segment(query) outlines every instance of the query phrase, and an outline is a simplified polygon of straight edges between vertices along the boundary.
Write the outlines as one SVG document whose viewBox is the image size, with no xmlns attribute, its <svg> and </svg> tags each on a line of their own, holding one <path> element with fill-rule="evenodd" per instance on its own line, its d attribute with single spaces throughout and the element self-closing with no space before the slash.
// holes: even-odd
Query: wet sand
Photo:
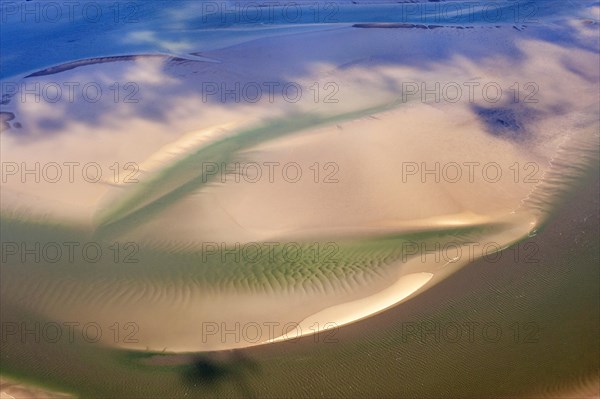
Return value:
<svg viewBox="0 0 600 399">
<path fill-rule="evenodd" d="M 128 55 L 101 57 L 75 61 L 47 68 L 37 71 L 25 76 L 25 78 L 29 78 L 43 76 L 52 75 L 71 70 L 80 67 L 107 63 L 150 59 L 161 60 L 161 61 L 178 63 L 185 62 L 193 62 L 198 60 L 191 59 L 187 59 L 158 54 L 138 54 L 134 55 Z"/>
<path fill-rule="evenodd" d="M 598 347 L 597 335 L 600 328 L 598 297 L 598 274 L 599 250 L 597 236 L 599 197 L 598 172 L 595 168 L 564 201 L 543 230 L 525 241 L 540 247 L 534 258 L 523 256 L 515 258 L 515 251 L 509 248 L 497 262 L 478 261 L 462 269 L 449 279 L 401 305 L 367 319 L 318 336 L 240 350 L 181 355 L 131 353 L 125 362 L 122 355 L 98 356 L 90 346 L 55 345 L 56 355 L 60 353 L 66 364 L 58 367 L 48 358 L 20 358 L 18 364 L 27 369 L 28 362 L 46 368 L 46 378 L 66 390 L 94 393 L 96 397 L 120 397 L 145 396 L 163 391 L 166 383 L 171 397 L 259 396 L 279 397 L 283 395 L 340 397 L 374 395 L 381 397 L 493 397 L 554 398 L 593 397 L 597 393 Z M 449 323 L 491 323 L 501 327 L 503 338 L 497 342 L 483 339 L 479 328 L 472 342 L 464 332 L 461 339 L 452 342 L 442 333 L 429 334 L 422 342 L 419 336 L 406 332 L 409 325 L 443 326 Z M 534 323 L 535 331 L 524 330 L 516 342 L 513 323 Z M 3 351 L 3 364 L 22 351 L 26 346 L 12 346 Z M 79 364 L 91 377 L 75 382 L 70 376 Z M 99 380 L 92 378 L 98 366 L 113 383 L 110 388 Z M 138 363 L 148 368 L 132 371 L 132 365 Z M 200 370 L 218 370 L 210 377 Z M 519 246 L 525 254 L 529 253 L 523 243 Z M 347 384 L 348 378 L 361 384 Z M 329 383 L 315 384 L 315 380 Z"/>
<path fill-rule="evenodd" d="M 141 264 L 116 264 L 109 259 L 94 265 L 10 262 L 2 264 L 2 308 L 4 320 L 99 322 L 103 327 L 135 321 L 139 327 L 138 341 L 116 341 L 107 333 L 96 347 L 78 343 L 58 345 L 13 342 L 3 345 L 3 360 L 9 373 L 28 375 L 88 396 L 153 395 L 169 387 L 171 395 L 285 396 L 289 389 L 299 396 L 437 396 L 484 396 L 493 388 L 497 396 L 540 395 L 594 387 L 587 378 L 598 366 L 590 356 L 599 353 L 590 341 L 599 335 L 589 307 L 598 291 L 593 246 L 588 235 L 596 201 L 581 207 L 586 214 L 553 215 L 566 193 L 577 192 L 587 166 L 597 164 L 597 52 L 545 40 L 546 26 L 516 32 L 510 25 L 487 30 L 428 29 L 410 29 L 367 29 L 345 26 L 327 31 L 262 39 L 203 53 L 221 64 L 176 62 L 156 57 L 129 59 L 96 58 L 63 64 L 26 78 L 31 82 L 98 80 L 108 94 L 113 82 L 139 81 L 144 104 L 116 102 L 111 95 L 99 102 L 43 103 L 11 101 L 6 108 L 24 128 L 2 132 L 2 160 L 12 162 L 100 162 L 106 169 L 115 162 L 141 164 L 138 185 L 107 181 L 91 186 L 85 182 L 50 184 L 12 180 L 2 190 L 3 237 L 14 241 L 95 240 L 108 252 L 114 241 L 139 243 Z M 541 101 L 524 104 L 469 102 L 400 101 L 402 82 L 473 80 L 511 86 L 515 80 L 539 84 Z M 298 102 L 232 104 L 216 97 L 207 102 L 201 89 L 207 77 L 219 83 L 298 80 L 305 84 L 336 82 L 343 90 L 338 103 L 318 104 L 309 96 Z M 291 186 L 285 179 L 243 185 L 206 179 L 200 163 L 272 162 L 332 163 L 340 167 L 339 181 L 327 187 L 308 180 Z M 398 175 L 404 163 L 466 161 L 497 162 L 504 171 L 515 165 L 537 164 L 540 181 L 423 182 L 419 177 L 407 183 Z M 281 243 L 338 243 L 341 256 L 331 263 L 305 258 L 289 261 L 280 250 L 275 263 L 251 265 L 222 260 L 203 261 L 203 242 L 263 243 L 275 240 Z M 407 258 L 402 246 L 412 241 L 430 243 L 496 242 L 501 247 L 532 241 L 541 260 L 534 265 L 510 260 L 495 262 Z M 198 330 L 205 323 L 299 323 L 305 333 L 314 325 L 349 325 L 293 342 L 243 341 L 212 335 L 206 343 Z M 402 342 L 404 323 L 497 322 L 504 334 L 504 341 L 448 342 L 447 338 L 423 344 Z M 513 338 L 515 322 L 519 329 L 533 326 L 538 342 L 521 342 L 530 335 Z M 97 373 L 116 382 L 128 377 L 136 383 L 104 386 Z M 590 33 L 573 21 L 573 30 L 561 34 L 575 36 Z M 252 54 L 262 54 L 248 71 L 245 61 Z M 342 339 L 314 347 L 315 338 Z M 262 369 L 263 377 L 246 378 Z M 361 384 L 348 384 L 349 374 Z M 285 50 L 303 47 L 302 54 Z"/>
</svg>

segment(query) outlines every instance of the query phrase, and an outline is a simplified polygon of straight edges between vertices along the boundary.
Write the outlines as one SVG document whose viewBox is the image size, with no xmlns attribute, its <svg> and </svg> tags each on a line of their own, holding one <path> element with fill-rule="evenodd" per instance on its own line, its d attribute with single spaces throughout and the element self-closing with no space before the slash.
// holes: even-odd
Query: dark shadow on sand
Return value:
<svg viewBox="0 0 600 399">
<path fill-rule="evenodd" d="M 216 395 L 225 385 L 233 386 L 237 392 L 235 394 L 245 398 L 252 398 L 256 397 L 251 390 L 247 380 L 254 375 L 259 374 L 259 368 L 258 364 L 239 351 L 232 351 L 230 352 L 221 352 L 205 353 L 194 355 L 190 363 L 182 367 L 182 371 L 181 375 L 184 383 L 189 386 L 200 389 L 201 388 L 209 390 Z"/>
</svg>

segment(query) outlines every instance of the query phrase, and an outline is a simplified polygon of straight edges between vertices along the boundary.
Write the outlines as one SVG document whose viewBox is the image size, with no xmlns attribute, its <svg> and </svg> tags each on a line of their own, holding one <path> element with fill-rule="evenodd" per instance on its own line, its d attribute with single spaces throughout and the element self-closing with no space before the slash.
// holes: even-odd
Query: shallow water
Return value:
<svg viewBox="0 0 600 399">
<path fill-rule="evenodd" d="M 335 333 L 338 327 L 373 316 L 402 302 L 400 309 L 447 282 L 473 262 L 536 236 L 598 161 L 598 69 L 597 6 L 592 2 L 569 8 L 561 2 L 529 2 L 538 20 L 516 23 L 508 11 L 515 3 L 499 3 L 503 18 L 493 20 L 479 8 L 471 9 L 470 21 L 457 21 L 438 9 L 433 27 L 421 16 L 398 13 L 398 4 L 339 5 L 335 23 L 307 17 L 291 25 L 284 18 L 260 23 L 223 24 L 211 16 L 198 24 L 198 4 L 184 1 L 176 11 L 147 2 L 134 4 L 142 22 L 112 26 L 109 15 L 93 27 L 94 35 L 85 19 L 60 25 L 41 23 L 17 38 L 22 23 L 2 24 L 3 95 L 10 84 L 63 85 L 67 82 L 95 82 L 105 95 L 95 103 L 86 98 L 28 101 L 22 90 L 3 97 L 4 122 L 1 153 L 3 158 L 1 299 L 4 325 L 27 327 L 74 323 L 77 339 L 34 342 L 11 333 L 4 338 L 2 372 L 89 396 L 101 391 L 103 396 L 160 393 L 156 384 L 141 388 L 150 379 L 169 381 L 180 395 L 198 382 L 210 396 L 213 382 L 203 379 L 206 373 L 227 381 L 239 378 L 241 396 L 250 394 L 242 376 L 254 366 L 243 358 L 183 358 L 174 369 L 140 365 L 138 359 L 161 353 L 215 351 L 260 345 L 266 349 L 298 335 Z M 37 181 L 17 168 L 35 163 L 96 162 L 104 173 L 97 184 L 81 178 Z M 282 96 L 237 102 L 209 91 L 224 83 L 228 88 L 260 82 L 295 83 L 305 89 L 298 102 Z M 483 95 L 455 100 L 406 93 L 423 83 L 501 85 L 506 96 L 494 103 Z M 118 379 L 112 368 L 131 371 L 138 383 L 130 389 L 101 387 L 83 380 L 99 372 Z M 172 57 L 132 57 L 59 65 L 88 58 L 157 53 Z M 272 163 L 297 165 L 302 175 L 272 174 Z M 91 345 L 84 340 L 90 322 L 104 333 Z M 465 163 L 494 166 L 498 176 L 478 168 L 473 176 Z M 445 175 L 447 165 L 462 167 L 462 179 Z M 135 91 L 115 92 L 114 82 L 135 84 Z M 72 370 L 56 356 L 69 359 L 87 370 Z M 261 168 L 261 178 L 251 178 L 247 165 Z M 255 336 L 233 332 L 240 325 L 251 328 Z M 45 357 L 43 370 L 34 366 L 33 356 Z M 302 380 L 312 374 L 306 367 L 295 376 Z M 138 102 L 128 102 L 114 94 L 132 95 Z M 93 47 L 80 43 L 88 39 L 103 44 Z M 71 36 L 79 42 L 60 47 Z M 172 381 L 183 367 L 183 381 Z M 472 7 L 465 2 L 452 2 L 457 7 Z M 46 47 L 63 49 L 46 55 Z M 70 243 L 78 248 L 67 258 Z M 132 170 L 136 182 L 125 181 Z M 20 46 L 22 39 L 36 46 Z M 377 25 L 392 22 L 412 25 Z"/>
</svg>

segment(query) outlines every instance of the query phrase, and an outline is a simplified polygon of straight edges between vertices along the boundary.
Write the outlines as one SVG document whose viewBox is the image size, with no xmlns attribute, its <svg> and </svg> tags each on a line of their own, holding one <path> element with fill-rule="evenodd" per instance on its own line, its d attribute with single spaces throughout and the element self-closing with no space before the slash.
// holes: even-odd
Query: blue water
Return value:
<svg viewBox="0 0 600 399">
<path fill-rule="evenodd" d="M 411 3 L 392 3 L 384 1 L 333 2 L 329 1 L 263 2 L 221 2 L 191 0 L 81 1 L 4 1 L 0 2 L 0 46 L 2 54 L 0 61 L 0 80 L 79 59 L 116 55 L 158 53 L 184 56 L 189 53 L 218 49 L 264 36 L 279 35 L 314 29 L 330 29 L 336 26 L 361 22 L 394 22 L 398 23 L 460 25 L 531 25 L 549 22 L 568 14 L 576 14 L 578 9 L 598 3 L 593 1 L 543 0 L 458 1 Z"/>
</svg>

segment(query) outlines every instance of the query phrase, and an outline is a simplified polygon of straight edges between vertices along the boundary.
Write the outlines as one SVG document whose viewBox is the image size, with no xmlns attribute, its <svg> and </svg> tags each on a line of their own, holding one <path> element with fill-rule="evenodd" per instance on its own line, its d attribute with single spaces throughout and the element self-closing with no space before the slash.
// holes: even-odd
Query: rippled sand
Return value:
<svg viewBox="0 0 600 399">
<path fill-rule="evenodd" d="M 106 255 L 98 262 L 24 262 L 17 256 L 9 256 L 0 269 L 2 307 L 12 321 L 25 314 L 28 321 L 98 323 L 106 331 L 114 324 L 136 323 L 135 342 L 104 334 L 99 342 L 106 347 L 169 352 L 213 351 L 258 345 L 293 338 L 288 326 L 303 335 L 361 320 L 421 294 L 484 254 L 478 250 L 467 257 L 470 245 L 492 243 L 498 251 L 535 234 L 598 156 L 598 64 L 597 41 L 579 17 L 563 21 L 571 30 L 555 32 L 552 21 L 515 29 L 512 25 L 420 28 L 416 26 L 343 26 L 258 39 L 185 56 L 125 56 L 76 60 L 41 70 L 16 80 L 23 84 L 97 81 L 105 93 L 99 101 L 21 101 L 18 92 L 2 108 L 15 118 L 4 118 L 0 153 L 5 164 L 63 162 L 97 163 L 105 173 L 97 184 L 84 181 L 37 182 L 11 175 L 3 182 L 1 209 L 3 242 L 99 242 L 104 254 L 112 254 L 113 243 L 134 243 L 137 263 L 116 262 Z M 317 102 L 309 89 L 298 102 L 264 98 L 256 103 L 223 101 L 206 95 L 206 81 L 229 85 L 276 81 L 301 83 L 305 89 L 316 83 L 322 89 Z M 494 104 L 479 97 L 437 102 L 430 97 L 406 96 L 405 83 L 476 82 L 482 86 L 491 82 L 505 89 L 502 100 Z M 209 174 L 205 165 L 265 165 L 271 162 L 299 164 L 305 177 L 294 184 L 280 175 L 249 184 L 245 176 Z M 503 174 L 496 182 L 476 167 L 473 179 L 437 180 L 422 169 L 464 162 L 496 166 Z M 234 246 L 279 244 L 270 258 L 250 263 L 241 248 L 224 255 L 208 251 L 207 243 Z M 235 334 L 207 334 L 207 326 L 233 327 L 257 324 L 258 340 L 241 339 Z M 113 82 L 136 82 L 138 102 L 114 101 Z M 520 89 L 536 83 L 535 102 L 515 101 L 510 89 L 517 81 Z M 452 259 L 437 249 L 424 254 L 413 251 L 415 243 L 429 247 L 452 245 L 463 255 Z M 127 162 L 140 166 L 136 184 L 123 182 Z M 291 260 L 282 248 L 292 242 L 302 254 Z M 324 102 L 325 87 L 336 86 L 335 102 Z M 326 182 L 326 164 L 333 168 L 333 181 Z M 115 162 L 119 163 L 119 181 L 111 176 Z M 525 176 L 527 164 L 534 169 L 532 180 Z M 320 174 L 317 180 L 311 167 L 317 163 Z M 422 170 L 408 174 L 407 164 Z"/>
</svg>

